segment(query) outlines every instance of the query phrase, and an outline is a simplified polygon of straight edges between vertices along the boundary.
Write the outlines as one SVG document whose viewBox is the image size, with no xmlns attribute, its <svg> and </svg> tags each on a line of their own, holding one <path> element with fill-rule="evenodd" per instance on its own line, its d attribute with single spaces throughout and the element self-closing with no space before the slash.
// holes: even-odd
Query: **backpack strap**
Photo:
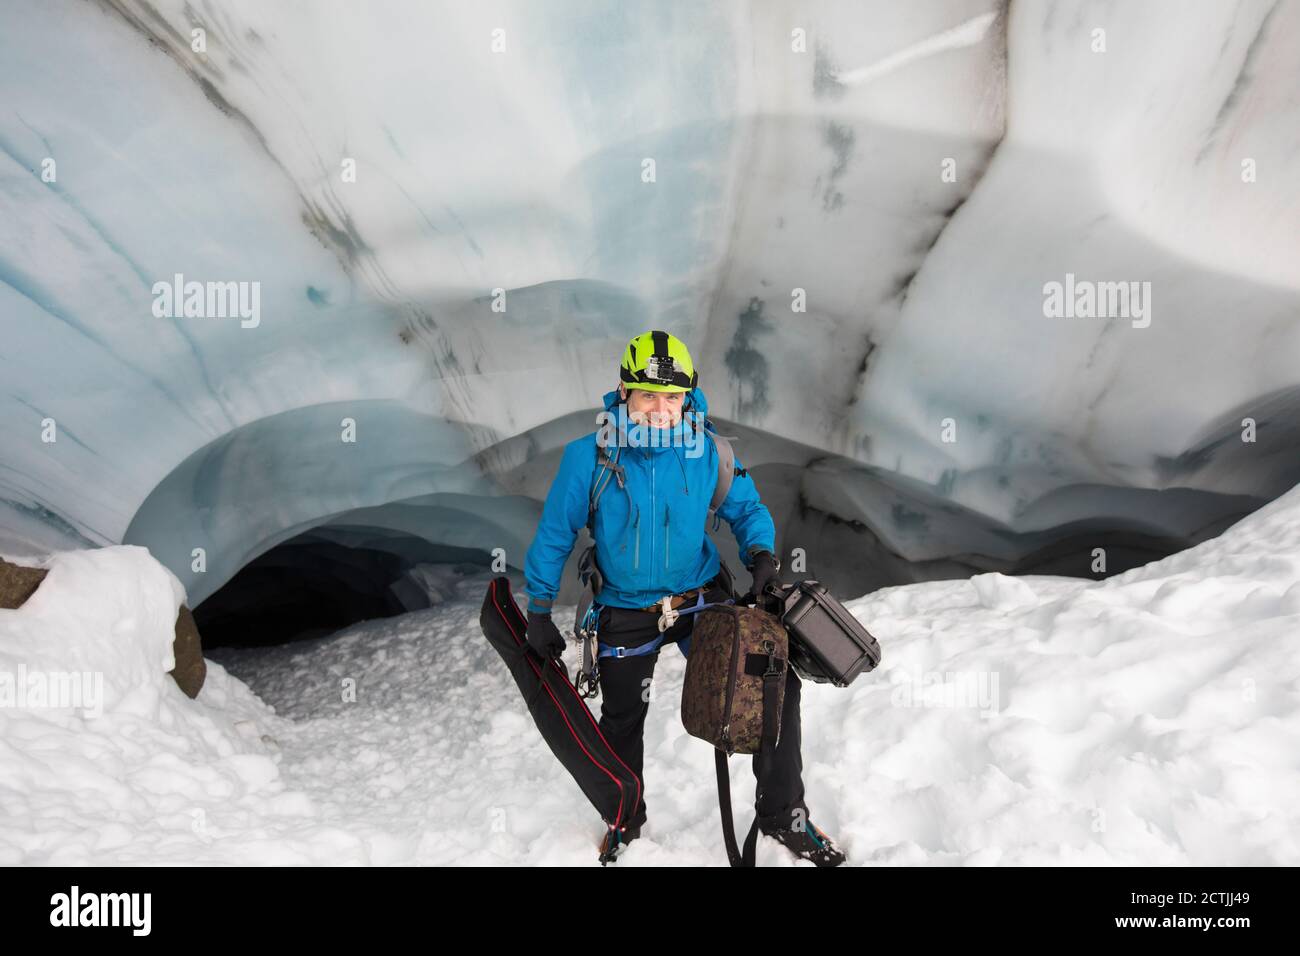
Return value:
<svg viewBox="0 0 1300 956">
<path fill-rule="evenodd" d="M 612 474 L 617 480 L 620 488 L 625 488 L 625 470 L 616 460 L 621 454 L 621 447 L 611 456 L 598 429 L 596 436 L 598 471 L 589 495 L 589 508 L 586 528 L 593 541 L 580 555 L 578 563 L 578 575 L 582 589 L 575 615 L 574 632 L 583 647 L 583 661 L 575 682 L 582 697 L 592 698 L 598 695 L 598 680 L 597 627 L 599 611 L 595 607 L 595 599 L 602 589 L 603 578 L 596 562 L 594 538 L 594 518 L 600 496 L 608 485 Z"/>
<path fill-rule="evenodd" d="M 587 611 L 600 591 L 603 584 L 603 579 L 596 563 L 594 537 L 594 518 L 600 496 L 608 485 L 612 474 L 617 480 L 620 488 L 625 488 L 625 469 L 616 461 L 621 454 L 621 447 L 611 456 L 603 441 L 602 434 L 598 431 L 596 436 L 598 472 L 589 495 L 589 510 L 586 528 L 593 541 L 581 555 L 578 564 L 578 575 L 583 588 L 583 593 L 578 605 L 574 629 L 582 628 Z"/>
<path fill-rule="evenodd" d="M 724 436 L 711 429 L 711 422 L 706 422 L 706 434 L 710 435 L 717 449 L 718 457 L 718 480 L 709 507 L 709 513 L 714 516 L 713 531 L 719 530 L 721 519 L 717 512 L 729 494 L 735 477 L 747 474 L 744 468 L 737 469 L 735 465 L 735 455 L 731 442 L 739 436 Z"/>
<path fill-rule="evenodd" d="M 596 436 L 598 473 L 590 494 L 588 520 L 587 527 L 589 532 L 593 531 L 594 516 L 600 496 L 608 485 L 611 473 L 615 476 L 620 488 L 625 488 L 625 470 L 618 462 L 622 450 L 621 445 L 612 457 L 603 440 L 599 430 Z"/>
</svg>

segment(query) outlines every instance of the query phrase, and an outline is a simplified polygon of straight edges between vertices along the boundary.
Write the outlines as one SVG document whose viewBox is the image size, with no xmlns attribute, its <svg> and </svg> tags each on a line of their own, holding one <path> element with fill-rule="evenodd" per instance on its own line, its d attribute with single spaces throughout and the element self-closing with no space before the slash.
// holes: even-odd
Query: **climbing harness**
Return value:
<svg viewBox="0 0 1300 956">
<path fill-rule="evenodd" d="M 665 633 L 670 624 L 664 627 L 664 617 L 660 617 L 659 624 L 659 635 L 647 643 L 634 647 L 619 646 L 598 642 L 599 649 L 597 663 L 604 658 L 622 658 L 647 655 L 656 652 L 665 643 Z M 704 590 L 700 590 L 695 606 L 672 609 L 673 620 L 682 615 L 694 614 L 711 607 L 735 604 L 735 598 L 730 598 L 715 602 L 704 602 Z M 689 649 L 689 638 L 679 640 L 685 655 Z M 666 603 L 671 596 L 665 596 Z"/>
</svg>

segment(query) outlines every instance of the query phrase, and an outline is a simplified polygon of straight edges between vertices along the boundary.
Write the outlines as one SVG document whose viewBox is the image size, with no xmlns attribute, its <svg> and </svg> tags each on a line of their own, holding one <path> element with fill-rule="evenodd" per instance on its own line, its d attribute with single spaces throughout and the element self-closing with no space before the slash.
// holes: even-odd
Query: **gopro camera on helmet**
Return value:
<svg viewBox="0 0 1300 956">
<path fill-rule="evenodd" d="M 652 356 L 647 359 L 646 374 L 647 378 L 653 381 L 670 385 L 674 380 L 677 369 L 676 361 L 670 357 Z"/>
</svg>

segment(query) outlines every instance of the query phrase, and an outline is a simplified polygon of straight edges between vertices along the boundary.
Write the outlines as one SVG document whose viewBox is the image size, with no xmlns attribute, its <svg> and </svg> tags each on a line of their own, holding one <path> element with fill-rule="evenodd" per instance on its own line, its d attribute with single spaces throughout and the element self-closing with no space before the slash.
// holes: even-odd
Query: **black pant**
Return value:
<svg viewBox="0 0 1300 956">
<path fill-rule="evenodd" d="M 644 655 L 601 659 L 598 671 L 603 707 L 598 727 L 622 760 L 643 780 L 643 728 L 649 710 L 648 689 L 658 657 L 658 650 Z M 808 820 L 802 778 L 800 710 L 801 681 L 793 669 L 787 666 L 787 680 L 779 741 L 771 768 L 765 768 L 760 754 L 753 755 L 753 773 L 761 783 L 765 769 L 768 773 L 767 784 L 757 795 L 756 810 L 763 827 L 788 827 L 797 819 Z M 632 648 L 648 643 L 659 635 L 657 625 L 659 613 L 604 606 L 599 613 L 598 634 L 600 643 Z M 664 646 L 690 636 L 697 614 L 682 615 L 665 633 Z M 731 596 L 716 579 L 707 586 L 705 602 L 723 601 Z"/>
</svg>

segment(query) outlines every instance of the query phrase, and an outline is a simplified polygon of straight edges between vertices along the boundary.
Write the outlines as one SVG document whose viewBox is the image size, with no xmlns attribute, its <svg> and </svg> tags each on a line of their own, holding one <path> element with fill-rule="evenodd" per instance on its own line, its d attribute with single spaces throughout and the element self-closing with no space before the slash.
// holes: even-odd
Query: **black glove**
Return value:
<svg viewBox="0 0 1300 956">
<path fill-rule="evenodd" d="M 773 601 L 770 595 L 765 595 L 764 590 L 769 583 L 780 588 L 779 565 L 773 553 L 766 550 L 760 550 L 753 555 L 753 562 L 749 569 L 753 580 L 751 592 L 760 604 Z"/>
<path fill-rule="evenodd" d="M 565 646 L 565 641 L 558 628 L 553 622 L 551 614 L 528 611 L 527 615 L 526 638 L 528 645 L 543 659 L 562 656 Z"/>
</svg>

